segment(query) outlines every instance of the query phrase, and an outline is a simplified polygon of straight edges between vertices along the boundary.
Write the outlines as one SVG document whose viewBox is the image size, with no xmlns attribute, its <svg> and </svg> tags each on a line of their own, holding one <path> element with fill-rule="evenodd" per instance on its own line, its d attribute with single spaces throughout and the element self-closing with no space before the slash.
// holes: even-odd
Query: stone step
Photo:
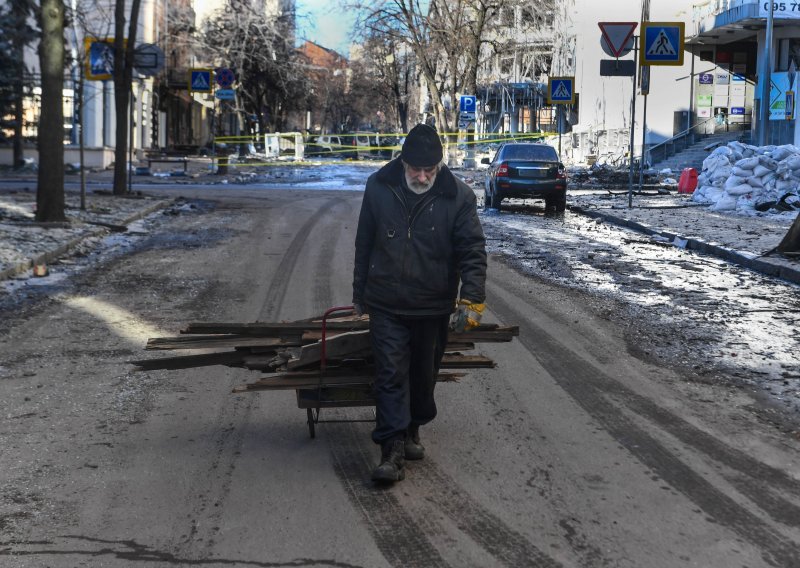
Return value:
<svg viewBox="0 0 800 568">
<path fill-rule="evenodd" d="M 714 148 L 724 145 L 731 141 L 740 139 L 744 133 L 738 132 L 721 133 L 710 135 L 683 150 L 664 159 L 656 162 L 652 164 L 653 169 L 659 170 L 670 169 L 678 172 L 687 167 L 692 167 L 700 171 L 702 170 L 702 163 Z M 710 146 L 714 147 L 711 149 L 706 149 Z"/>
</svg>

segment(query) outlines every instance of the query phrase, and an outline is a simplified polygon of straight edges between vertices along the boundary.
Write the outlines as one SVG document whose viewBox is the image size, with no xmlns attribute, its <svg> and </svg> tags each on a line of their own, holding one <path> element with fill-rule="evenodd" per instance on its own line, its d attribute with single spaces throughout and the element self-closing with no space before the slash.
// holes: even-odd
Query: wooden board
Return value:
<svg viewBox="0 0 800 568">
<path fill-rule="evenodd" d="M 370 385 L 373 381 L 373 375 L 355 374 L 335 376 L 331 375 L 318 376 L 311 376 L 305 373 L 285 373 L 261 378 L 254 382 L 238 386 L 233 389 L 233 393 L 247 392 L 261 390 L 288 390 L 365 385 Z M 436 382 L 456 382 L 466 375 L 463 373 L 438 373 Z"/>
<path fill-rule="evenodd" d="M 336 359 L 345 356 L 352 356 L 367 352 L 371 349 L 369 330 L 344 333 L 326 339 L 326 359 Z M 319 365 L 322 355 L 322 341 L 300 347 L 295 356 L 287 362 L 287 370 L 297 369 L 311 365 Z"/>
<path fill-rule="evenodd" d="M 242 335 L 222 335 L 181 336 L 175 337 L 149 338 L 145 349 L 153 350 L 198 349 L 240 347 L 287 347 L 300 344 L 299 342 L 289 343 L 283 342 L 278 338 L 240 336 Z"/>
</svg>

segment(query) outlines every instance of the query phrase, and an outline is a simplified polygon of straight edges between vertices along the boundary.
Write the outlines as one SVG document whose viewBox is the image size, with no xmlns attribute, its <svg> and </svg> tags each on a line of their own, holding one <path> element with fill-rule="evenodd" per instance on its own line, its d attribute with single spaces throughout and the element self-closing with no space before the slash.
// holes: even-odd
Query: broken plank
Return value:
<svg viewBox="0 0 800 568">
<path fill-rule="evenodd" d="M 202 335 L 200 336 L 186 336 L 155 338 L 149 338 L 145 348 L 149 350 L 205 349 L 210 348 L 251 347 L 271 347 L 275 346 L 286 347 L 300 344 L 298 343 L 284 343 L 280 339 L 272 338 L 244 337 L 239 335 Z"/>
<path fill-rule="evenodd" d="M 143 371 L 160 370 L 172 370 L 193 368 L 206 366 L 221 365 L 236 367 L 242 366 L 244 355 L 237 351 L 223 352 L 162 358 L 130 361 L 130 363 L 137 366 L 139 370 Z"/>
<path fill-rule="evenodd" d="M 340 358 L 344 355 L 350 357 L 357 353 L 368 352 L 371 348 L 369 330 L 344 333 L 326 339 L 325 346 L 325 357 L 331 359 Z M 322 357 L 322 341 L 304 346 L 298 349 L 294 357 L 287 362 L 287 369 L 292 370 L 308 366 L 320 362 Z"/>
<path fill-rule="evenodd" d="M 443 357 L 441 363 L 441 368 L 492 368 L 496 367 L 496 363 L 490 358 L 480 355 L 465 355 L 454 353 L 446 353 Z"/>
<path fill-rule="evenodd" d="M 286 334 L 299 335 L 306 331 L 323 329 L 321 322 L 282 322 L 226 323 L 201 323 L 191 323 L 180 333 L 187 334 L 234 334 L 251 336 L 276 337 Z M 326 327 L 330 330 L 339 330 L 352 331 L 368 329 L 369 324 L 368 320 L 354 320 L 352 321 L 328 321 Z"/>
<path fill-rule="evenodd" d="M 321 388 L 345 386 L 370 385 L 373 381 L 372 375 L 353 375 L 331 376 L 327 375 L 314 377 L 308 375 L 300 376 L 294 373 L 285 373 L 272 376 L 264 377 L 252 383 L 237 386 L 233 389 L 233 393 L 261 390 L 290 390 L 314 388 Z M 456 382 L 465 376 L 465 373 L 438 373 L 436 382 Z"/>
<path fill-rule="evenodd" d="M 313 331 L 321 331 L 323 323 L 316 321 L 302 321 L 298 322 L 262 322 L 242 323 L 202 322 L 190 323 L 185 329 L 181 330 L 181 334 L 232 334 L 250 336 L 273 337 L 280 337 L 286 335 L 299 335 Z M 359 319 L 344 321 L 336 320 L 327 322 L 326 329 L 332 331 L 355 331 L 366 330 L 370 327 L 368 319 Z M 502 334 L 511 333 L 518 335 L 518 327 L 500 327 L 496 324 L 482 324 L 467 333 L 479 335 L 483 332 L 498 332 Z"/>
<path fill-rule="evenodd" d="M 476 344 L 468 342 L 448 342 L 445 347 L 445 352 L 461 351 L 474 350 Z"/>
<path fill-rule="evenodd" d="M 499 327 L 492 329 L 482 329 L 479 327 L 472 330 L 459 333 L 451 331 L 448 336 L 448 342 L 471 342 L 475 343 L 482 342 L 510 342 L 515 337 L 519 335 L 519 330 L 518 326 L 513 326 L 509 327 Z"/>
</svg>

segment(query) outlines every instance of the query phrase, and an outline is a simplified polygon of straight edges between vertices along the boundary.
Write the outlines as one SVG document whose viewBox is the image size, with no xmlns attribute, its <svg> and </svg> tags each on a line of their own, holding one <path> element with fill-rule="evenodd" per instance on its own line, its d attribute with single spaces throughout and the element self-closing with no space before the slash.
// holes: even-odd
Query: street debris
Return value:
<svg viewBox="0 0 800 568">
<path fill-rule="evenodd" d="M 594 189 L 599 188 L 612 190 L 630 186 L 631 174 L 629 166 L 613 166 L 606 164 L 594 164 L 587 168 L 569 168 L 569 189 Z M 656 187 L 662 185 L 671 185 L 665 181 L 671 173 L 657 172 L 650 170 L 645 170 L 642 174 L 642 189 Z M 633 179 L 634 185 L 639 188 L 639 171 L 635 170 Z M 678 183 L 673 180 L 673 186 Z"/>
<path fill-rule="evenodd" d="M 374 374 L 368 317 L 357 317 L 348 312 L 344 316 L 332 317 L 323 325 L 321 317 L 289 322 L 261 323 L 191 323 L 178 337 L 150 338 L 145 348 L 149 350 L 180 350 L 213 349 L 215 352 L 131 361 L 141 371 L 184 369 L 220 365 L 270 373 L 254 382 L 236 387 L 233 392 L 314 388 L 362 387 L 368 392 Z M 508 342 L 518 335 L 518 327 L 501 327 L 495 324 L 483 324 L 471 331 L 462 333 L 450 332 L 441 369 L 494 368 L 494 361 L 481 355 L 465 355 L 462 351 L 472 350 L 477 342 Z M 445 382 L 458 381 L 464 374 L 460 372 L 440 372 L 437 380 Z"/>
</svg>

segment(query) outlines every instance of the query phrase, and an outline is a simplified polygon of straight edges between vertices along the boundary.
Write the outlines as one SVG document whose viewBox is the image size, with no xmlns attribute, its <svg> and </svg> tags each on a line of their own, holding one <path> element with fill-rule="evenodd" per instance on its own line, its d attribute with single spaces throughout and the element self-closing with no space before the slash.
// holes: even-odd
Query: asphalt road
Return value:
<svg viewBox="0 0 800 568">
<path fill-rule="evenodd" d="M 747 409 L 754 401 L 737 389 L 688 380 L 668 362 L 645 359 L 613 311 L 615 304 L 527 276 L 493 256 L 489 273 L 488 320 L 520 326 L 520 338 L 509 344 L 482 344 L 480 351 L 498 361 L 497 369 L 472 371 L 461 383 L 438 386 L 440 417 L 422 432 L 428 458 L 409 465 L 406 480 L 388 489 L 373 488 L 368 476 L 378 456 L 367 422 L 321 423 L 312 441 L 292 392 L 231 395 L 231 388 L 255 377 L 252 372 L 216 367 L 186 371 L 135 373 L 127 362 L 142 357 L 147 337 L 172 335 L 191 321 L 266 321 L 303 318 L 349 301 L 355 227 L 361 192 L 226 189 L 225 193 L 180 188 L 180 195 L 203 198 L 197 210 L 156 222 L 131 250 L 95 264 L 16 309 L 0 313 L 0 486 L 0 565 L 10 567 L 165 566 L 416 566 L 747 567 L 800 565 L 800 445 Z M 325 419 L 369 419 L 369 408 L 322 412 Z"/>
</svg>

